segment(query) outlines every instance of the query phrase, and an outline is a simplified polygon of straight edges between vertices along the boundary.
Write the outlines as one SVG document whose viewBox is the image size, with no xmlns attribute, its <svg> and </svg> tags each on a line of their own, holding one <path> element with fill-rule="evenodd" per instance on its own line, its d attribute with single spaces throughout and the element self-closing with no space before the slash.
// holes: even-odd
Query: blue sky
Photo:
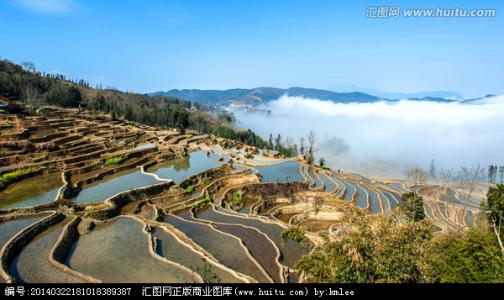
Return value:
<svg viewBox="0 0 504 300">
<path fill-rule="evenodd" d="M 439 90 L 457 91 L 467 97 L 488 94 L 504 94 L 504 20 L 504 5 L 502 1 L 384 1 L 288 0 L 147 0 L 143 1 L 117 0 L 0 0 L 0 56 L 17 62 L 33 61 L 39 70 L 61 73 L 129 91 L 147 92 L 180 88 L 222 89 L 240 87 L 274 86 L 279 87 L 299 86 L 337 90 L 370 89 L 391 92 L 413 92 Z M 495 8 L 498 16 L 491 18 L 419 18 L 373 19 L 366 17 L 366 7 L 371 6 L 395 6 L 402 2 L 401 8 Z"/>
</svg>

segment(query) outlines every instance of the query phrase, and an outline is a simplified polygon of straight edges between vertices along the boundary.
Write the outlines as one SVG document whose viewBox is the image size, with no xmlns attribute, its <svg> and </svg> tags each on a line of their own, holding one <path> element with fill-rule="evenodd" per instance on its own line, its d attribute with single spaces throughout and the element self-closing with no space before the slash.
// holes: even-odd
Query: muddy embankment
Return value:
<svg viewBox="0 0 504 300">
<path fill-rule="evenodd" d="M 48 259 L 51 264 L 55 267 L 62 271 L 80 279 L 86 282 L 93 283 L 100 283 L 101 281 L 91 276 L 83 274 L 79 272 L 68 267 L 65 263 L 69 253 L 70 253 L 73 244 L 78 240 L 79 236 L 78 227 L 82 219 L 80 217 L 76 217 L 66 225 L 64 229 L 51 251 Z"/>
<path fill-rule="evenodd" d="M 300 192 L 308 190 L 308 185 L 306 182 L 302 183 L 298 182 L 290 182 L 288 183 L 267 183 L 263 184 L 259 183 L 246 185 L 228 190 L 224 196 L 224 201 L 228 202 L 232 201 L 233 194 L 237 192 L 243 195 L 255 196 L 263 200 L 254 206 L 254 212 L 257 213 L 269 206 L 274 204 L 278 198 L 288 199 L 292 201 L 296 198 L 296 194 Z"/>
<path fill-rule="evenodd" d="M 157 184 L 142 188 L 122 192 L 111 197 L 105 200 L 103 204 L 97 204 L 98 207 L 105 205 L 105 208 L 87 212 L 83 215 L 86 217 L 101 220 L 109 219 L 116 216 L 120 214 L 121 208 L 125 205 L 131 202 L 152 197 L 160 194 L 164 192 L 170 188 L 173 184 L 173 182 L 162 182 L 164 183 Z"/>
</svg>

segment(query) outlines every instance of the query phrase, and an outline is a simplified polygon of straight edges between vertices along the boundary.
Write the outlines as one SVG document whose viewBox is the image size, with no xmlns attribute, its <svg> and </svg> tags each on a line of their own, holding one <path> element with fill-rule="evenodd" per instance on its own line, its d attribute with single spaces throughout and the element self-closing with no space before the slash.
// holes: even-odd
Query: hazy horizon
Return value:
<svg viewBox="0 0 504 300">
<path fill-rule="evenodd" d="M 473 166 L 480 163 L 482 167 L 492 164 L 504 164 L 504 159 L 498 148 L 498 143 L 504 139 L 504 96 L 497 96 L 468 104 L 402 100 L 396 103 L 381 102 L 369 103 L 336 103 L 329 101 L 284 95 L 279 99 L 262 105 L 257 108 L 271 111 L 270 115 L 263 112 L 247 112 L 243 110 L 233 110 L 237 117 L 238 126 L 249 128 L 267 139 L 270 133 L 275 136 L 279 134 L 293 138 L 295 143 L 299 143 L 299 137 L 307 135 L 311 129 L 317 134 L 316 156 L 325 158 L 330 168 L 340 168 L 373 176 L 402 178 L 407 169 L 416 166 L 428 170 L 433 159 L 438 170 Z"/>
</svg>

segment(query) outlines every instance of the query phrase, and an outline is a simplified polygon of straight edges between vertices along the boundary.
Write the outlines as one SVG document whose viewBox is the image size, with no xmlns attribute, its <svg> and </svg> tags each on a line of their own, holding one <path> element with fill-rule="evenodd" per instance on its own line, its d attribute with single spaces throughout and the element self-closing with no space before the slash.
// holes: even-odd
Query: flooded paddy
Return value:
<svg viewBox="0 0 504 300">
<path fill-rule="evenodd" d="M 474 224 L 475 215 L 474 214 L 471 210 L 466 210 L 466 217 L 465 219 L 467 226 L 473 226 Z"/>
<path fill-rule="evenodd" d="M 214 230 L 210 225 L 188 221 L 185 219 L 178 218 L 172 215 L 165 216 L 165 222 L 173 226 L 184 233 L 188 237 L 215 257 L 218 261 L 226 266 L 239 272 L 250 276 L 264 282 L 264 276 L 257 266 L 252 261 L 248 256 L 238 240 L 234 238 Z M 186 219 L 189 216 L 185 215 Z"/>
<path fill-rule="evenodd" d="M 345 192 L 343 200 L 347 202 L 352 202 L 357 191 L 356 190 L 355 186 L 349 183 L 345 180 L 341 180 L 345 187 Z"/>
<path fill-rule="evenodd" d="M 356 203 L 357 207 L 362 208 L 368 208 L 369 205 L 368 200 L 368 196 L 366 191 L 359 185 L 355 183 L 351 182 L 352 183 L 348 183 L 353 186 L 357 194 Z"/>
<path fill-rule="evenodd" d="M 385 212 L 391 209 L 389 199 L 382 194 L 379 194 L 379 197 L 381 205 L 383 209 L 383 212 Z"/>
<path fill-rule="evenodd" d="M 392 209 L 397 207 L 399 203 L 399 199 L 397 194 L 393 194 L 389 192 L 385 191 L 383 191 L 382 194 L 388 199 L 389 205 Z"/>
<path fill-rule="evenodd" d="M 72 200 L 79 204 L 90 203 L 98 203 L 103 201 L 110 197 L 122 192 L 160 183 L 162 182 L 151 176 L 143 174 L 139 169 L 135 171 L 122 172 L 111 176 L 107 176 L 104 181 L 99 181 L 86 187 Z"/>
<path fill-rule="evenodd" d="M 49 254 L 55 243 L 59 237 L 69 219 L 67 219 L 50 228 L 43 232 L 22 249 L 21 253 L 15 258 L 9 269 L 10 274 L 16 279 L 16 282 L 21 283 L 27 282 L 32 283 L 82 283 L 81 280 L 56 268 L 50 264 L 48 260 Z"/>
<path fill-rule="evenodd" d="M 280 273 L 280 269 L 277 263 L 275 246 L 263 235 L 256 230 L 238 225 L 222 224 L 215 224 L 214 227 L 219 230 L 233 235 L 241 239 L 251 254 L 275 282 L 281 282 Z M 267 282 L 267 279 L 263 277 L 262 281 Z"/>
<path fill-rule="evenodd" d="M 267 166 L 256 166 L 255 169 L 257 169 L 262 176 L 262 183 L 272 183 L 279 182 L 277 183 L 298 182 L 303 182 L 305 181 L 303 177 L 300 172 L 300 164 L 297 162 L 289 161 L 283 163 Z"/>
<path fill-rule="evenodd" d="M 206 209 L 206 210 L 198 214 L 196 218 L 221 223 L 234 224 L 238 224 L 255 228 L 264 233 L 270 238 L 281 251 L 281 263 L 291 267 L 302 255 L 307 253 L 307 249 L 295 242 L 290 240 L 283 242 L 280 237 L 284 229 L 284 228 L 277 224 L 264 222 L 256 218 L 246 218 L 215 211 L 214 209 Z"/>
<path fill-rule="evenodd" d="M 404 184 L 398 182 L 394 182 L 392 183 L 388 183 L 387 185 L 391 186 L 393 188 L 398 191 L 402 193 L 406 193 L 410 191 L 406 188 Z"/>
<path fill-rule="evenodd" d="M 73 246 L 67 263 L 71 268 L 94 277 L 105 282 L 117 283 L 134 282 L 172 283 L 183 282 L 188 283 L 195 282 L 192 274 L 172 265 L 159 261 L 152 257 L 149 251 L 148 237 L 143 231 L 143 224 L 130 218 L 120 217 L 114 221 L 98 226 L 90 233 L 81 237 Z"/>
<path fill-rule="evenodd" d="M 48 214 L 41 214 L 37 215 L 6 221 L 0 223 L 0 249 L 15 235 L 20 231 L 25 228 L 39 221 L 48 216 Z"/>
<path fill-rule="evenodd" d="M 208 152 L 208 158 L 214 160 L 218 160 L 222 158 L 222 157 L 215 153 L 210 152 L 209 154 Z"/>
<path fill-rule="evenodd" d="M 311 179 L 312 177 L 313 183 L 315 188 L 321 188 L 323 186 L 323 182 L 317 175 L 313 167 L 309 167 L 309 169 L 308 174 Z"/>
<path fill-rule="evenodd" d="M 205 270 L 210 270 L 215 276 L 214 280 L 218 282 L 233 283 L 237 283 L 242 282 L 225 270 L 215 266 L 210 263 L 206 262 L 204 257 L 195 252 L 187 245 L 180 242 L 170 234 L 160 228 L 155 228 L 154 235 L 158 240 L 157 250 L 160 255 L 172 261 L 185 266 L 204 277 L 205 275 Z"/>
<path fill-rule="evenodd" d="M 215 161 L 207 158 L 206 151 L 201 150 L 194 152 L 190 153 L 188 157 L 181 158 L 161 164 L 154 166 L 147 171 L 157 175 L 163 179 L 172 179 L 175 183 L 179 183 L 189 177 L 203 172 L 209 169 L 222 165 L 222 162 Z"/>
<path fill-rule="evenodd" d="M 361 186 L 361 187 L 366 190 L 366 191 L 369 196 L 370 209 L 371 213 L 375 214 L 382 213 L 382 209 L 380 204 L 380 200 L 379 196 L 377 192 L 364 185 Z"/>
<path fill-rule="evenodd" d="M 320 179 L 323 181 L 324 187 L 324 191 L 327 192 L 331 193 L 336 191 L 337 187 L 336 183 L 332 180 L 324 173 L 320 172 L 319 175 Z"/>
<path fill-rule="evenodd" d="M 0 208 L 5 209 L 25 207 L 43 204 L 51 202 L 55 199 L 58 191 L 62 184 L 61 175 L 53 173 L 54 174 L 41 175 L 29 178 L 8 186 L 7 188 L 0 193 Z"/>
</svg>

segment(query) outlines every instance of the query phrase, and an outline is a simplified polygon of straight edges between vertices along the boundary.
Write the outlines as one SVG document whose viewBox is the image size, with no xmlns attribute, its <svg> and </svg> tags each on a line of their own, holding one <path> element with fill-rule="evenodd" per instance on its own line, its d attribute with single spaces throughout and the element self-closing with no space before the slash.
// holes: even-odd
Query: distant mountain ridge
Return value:
<svg viewBox="0 0 504 300">
<path fill-rule="evenodd" d="M 377 90 L 367 89 L 357 89 L 360 91 L 372 95 L 379 97 L 391 99 L 411 99 L 434 98 L 442 98 L 448 100 L 462 100 L 465 98 L 460 94 L 453 91 L 428 91 L 407 93 L 393 92 L 385 92 Z"/>
<path fill-rule="evenodd" d="M 170 96 L 208 105 L 227 106 L 255 106 L 261 103 L 275 100 L 284 95 L 304 97 L 330 101 L 338 103 L 370 103 L 383 100 L 388 101 L 397 101 L 398 99 L 385 98 L 376 96 L 362 92 L 337 92 L 326 90 L 297 87 L 293 87 L 286 89 L 270 87 L 257 87 L 259 88 L 247 89 L 209 90 L 191 89 L 174 89 L 167 91 L 163 91 L 152 93 L 152 95 L 161 96 Z M 424 101 L 447 102 L 458 101 L 435 96 L 427 96 L 421 95 L 424 97 L 410 98 L 412 100 Z"/>
</svg>

